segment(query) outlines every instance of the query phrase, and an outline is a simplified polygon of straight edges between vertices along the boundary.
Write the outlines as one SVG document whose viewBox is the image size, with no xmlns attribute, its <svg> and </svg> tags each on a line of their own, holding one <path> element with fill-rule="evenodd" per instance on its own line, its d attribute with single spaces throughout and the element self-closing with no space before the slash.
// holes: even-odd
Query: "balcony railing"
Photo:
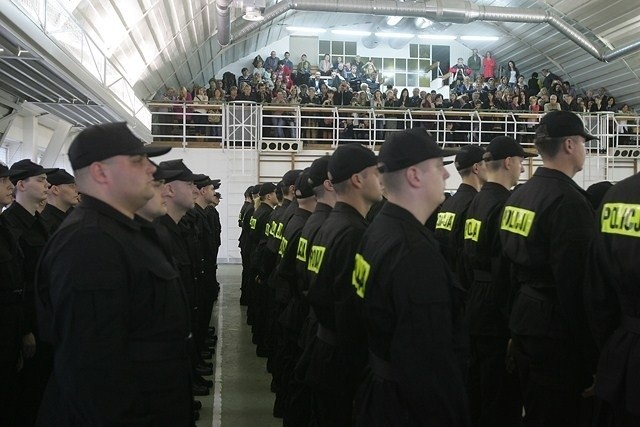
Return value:
<svg viewBox="0 0 640 427">
<path fill-rule="evenodd" d="M 152 102 L 147 104 L 152 114 L 152 133 L 155 142 L 168 142 L 179 143 L 186 147 L 218 147 L 231 149 L 248 148 L 258 148 L 264 143 L 288 141 L 300 148 L 336 147 L 342 143 L 359 142 L 373 148 L 380 145 L 389 134 L 408 128 L 420 126 L 426 128 L 442 146 L 456 146 L 471 143 L 487 143 L 497 135 L 512 136 L 525 146 L 532 146 L 536 128 L 544 114 L 514 111 L 449 110 L 402 109 L 390 108 L 383 109 L 346 107 L 275 105 L 264 105 L 243 101 L 227 103 L 207 104 Z M 598 137 L 598 141 L 590 142 L 588 146 L 594 152 L 606 153 L 609 147 L 640 148 L 640 116 L 604 112 L 580 114 L 588 132 Z"/>
</svg>

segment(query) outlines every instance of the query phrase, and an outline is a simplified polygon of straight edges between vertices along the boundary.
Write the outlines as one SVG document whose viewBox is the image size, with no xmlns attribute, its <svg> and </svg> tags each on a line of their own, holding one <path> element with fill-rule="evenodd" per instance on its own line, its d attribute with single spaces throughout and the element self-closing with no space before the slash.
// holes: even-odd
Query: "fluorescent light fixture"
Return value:
<svg viewBox="0 0 640 427">
<path fill-rule="evenodd" d="M 462 40 L 471 41 L 496 41 L 500 38 L 496 36 L 460 36 L 461 41 Z"/>
<path fill-rule="evenodd" d="M 432 25 L 434 23 L 430 20 L 425 18 L 416 18 L 415 23 L 415 27 L 419 29 L 425 29 Z"/>
<path fill-rule="evenodd" d="M 262 16 L 260 9 L 255 8 L 251 7 L 246 7 L 245 13 L 242 17 L 244 20 L 256 22 L 264 20 L 264 16 Z"/>
<path fill-rule="evenodd" d="M 393 33 L 381 32 L 377 32 L 374 34 L 378 37 L 383 38 L 402 38 L 409 39 L 415 37 L 415 35 L 414 34 L 406 33 Z"/>
<path fill-rule="evenodd" d="M 318 34 L 325 33 L 326 29 L 321 28 L 307 27 L 303 27 L 289 26 L 285 28 L 290 32 L 303 33 L 313 33 Z"/>
<path fill-rule="evenodd" d="M 342 35 L 365 36 L 370 36 L 371 32 L 367 31 L 357 30 L 342 30 L 338 29 L 336 30 L 331 30 L 331 34 Z"/>
<path fill-rule="evenodd" d="M 389 16 L 386 21 L 386 24 L 390 26 L 394 26 L 398 24 L 403 18 L 402 16 Z"/>
<path fill-rule="evenodd" d="M 422 34 L 417 36 L 422 39 L 433 40 L 454 40 L 458 37 L 454 35 L 437 35 L 426 34 Z"/>
<path fill-rule="evenodd" d="M 0 48 L 0 53 L 4 52 L 4 48 Z"/>
</svg>

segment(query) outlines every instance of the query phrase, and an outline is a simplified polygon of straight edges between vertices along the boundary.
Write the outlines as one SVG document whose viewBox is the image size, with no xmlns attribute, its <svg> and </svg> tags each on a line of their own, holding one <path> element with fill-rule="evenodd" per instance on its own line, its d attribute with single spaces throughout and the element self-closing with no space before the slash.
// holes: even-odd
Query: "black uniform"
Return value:
<svg viewBox="0 0 640 427">
<path fill-rule="evenodd" d="M 488 181 L 471 203 L 467 211 L 464 234 L 463 260 L 464 270 L 459 276 L 470 283 L 466 308 L 469 321 L 471 340 L 471 415 L 475 425 L 481 427 L 515 426 L 519 424 L 522 411 L 522 402 L 516 373 L 507 373 L 505 364 L 507 347 L 510 336 L 508 325 L 508 310 L 510 291 L 509 265 L 503 256 L 499 235 L 500 221 L 503 207 L 510 194 L 509 190 L 500 184 Z"/>
<path fill-rule="evenodd" d="M 22 253 L 13 235 L 5 223 L 4 215 L 0 215 L 0 398 L 3 408 L 0 412 L 0 425 L 19 425 L 16 412 L 17 365 L 22 345 L 23 323 L 23 292 L 24 284 L 22 278 Z"/>
<path fill-rule="evenodd" d="M 309 305 L 306 297 L 309 286 L 307 274 L 307 262 L 310 251 L 319 230 L 326 220 L 333 208 L 325 203 L 317 203 L 316 208 L 304 225 L 300 235 L 296 252 L 295 266 L 297 285 L 297 293 L 301 299 L 297 318 L 289 318 L 285 327 L 296 341 L 298 346 L 294 372 L 287 398 L 283 422 L 284 426 L 308 425 L 310 421 L 311 405 L 311 393 L 309 387 L 305 384 L 304 379 L 309 362 L 308 358 L 302 358 L 302 352 L 307 346 L 309 342 L 315 339 L 317 324 L 314 316 L 309 315 Z"/>
<path fill-rule="evenodd" d="M 367 226 L 365 218 L 354 208 L 346 203 L 338 202 L 318 232 L 309 253 L 307 271 L 309 283 L 308 301 L 317 319 L 318 324 L 317 339 L 311 343 L 310 364 L 306 373 L 306 381 L 312 389 L 313 405 L 312 417 L 319 426 L 334 426 L 349 425 L 351 420 L 353 397 L 366 363 L 366 338 L 357 311 L 355 290 L 351 283 L 355 254 Z"/>
<path fill-rule="evenodd" d="M 469 185 L 462 183 L 454 195 L 445 200 L 439 211 L 435 228 L 435 236 L 439 243 L 442 252 L 451 270 L 454 274 L 458 273 L 459 268 L 460 256 L 462 249 L 464 228 L 466 217 L 466 213 L 470 203 L 477 194 L 476 189 Z"/>
<path fill-rule="evenodd" d="M 463 290 L 455 281 L 440 252 L 432 233 L 408 211 L 387 201 L 364 235 L 356 260 L 353 281 L 358 294 L 364 301 L 363 317 L 367 332 L 371 371 L 358 392 L 355 409 L 358 426 L 469 426 L 468 401 L 464 380 L 467 368 L 468 350 L 466 331 L 462 314 Z"/>
<path fill-rule="evenodd" d="M 67 212 L 65 212 L 50 204 L 46 204 L 41 214 L 41 217 L 49 227 L 49 233 L 52 235 L 56 231 L 67 216 Z"/>
<path fill-rule="evenodd" d="M 585 276 L 588 248 L 593 238 L 595 227 L 594 214 L 585 192 L 569 177 L 560 171 L 540 167 L 529 181 L 514 191 L 506 203 L 501 222 L 500 236 L 504 252 L 512 264 L 513 279 L 518 289 L 510 317 L 514 354 L 521 383 L 526 414 L 525 422 L 541 426 L 569 426 L 576 425 L 582 398 L 580 392 L 591 385 L 594 366 L 595 349 L 586 326 L 582 290 Z"/>
<path fill-rule="evenodd" d="M 189 313 L 178 274 L 161 248 L 153 226 L 143 225 L 123 215 L 105 203 L 86 195 L 81 203 L 71 214 L 45 249 L 38 273 L 38 316 L 43 336 L 53 343 L 56 353 L 56 365 L 45 395 L 39 417 L 39 426 L 81 425 L 134 425 L 189 426 L 191 417 L 191 395 L 186 343 Z"/>
<path fill-rule="evenodd" d="M 598 216 L 600 220 L 594 248 L 589 264 L 591 268 L 587 283 L 586 306 L 591 326 L 601 350 L 600 359 L 596 375 L 596 395 L 605 402 L 596 426 L 640 426 L 640 360 L 637 356 L 640 345 L 640 268 L 639 260 L 640 242 L 640 173 L 618 183 L 606 194 Z"/>
<path fill-rule="evenodd" d="M 199 229 L 198 238 L 198 251 L 200 259 L 200 268 L 197 274 L 202 296 L 200 299 L 198 329 L 203 332 L 197 337 L 201 340 L 197 343 L 199 349 L 205 349 L 205 343 L 206 333 L 210 322 L 213 308 L 218 292 L 218 286 L 216 278 L 216 262 L 218 245 L 213 223 L 208 217 L 206 209 L 196 204 L 191 211 L 194 216 L 194 225 Z"/>
<path fill-rule="evenodd" d="M 24 360 L 24 366 L 19 376 L 20 409 L 25 425 L 33 425 L 39 405 L 53 367 L 53 352 L 50 344 L 41 341 L 37 325 L 34 301 L 36 267 L 49 236 L 48 227 L 37 211 L 33 216 L 18 202 L 14 202 L 3 214 L 6 222 L 14 234 L 24 256 L 23 269 L 24 291 L 24 312 L 23 335 L 33 333 L 36 340 L 36 352 L 33 358 Z"/>
<path fill-rule="evenodd" d="M 306 209 L 296 208 L 293 217 L 289 220 L 282 233 L 279 254 L 279 262 L 274 275 L 275 295 L 274 301 L 276 306 L 274 313 L 276 317 L 273 334 L 275 351 L 272 355 L 274 359 L 272 371 L 276 390 L 276 400 L 274 406 L 274 414 L 283 415 L 286 404 L 288 390 L 295 363 L 299 354 L 297 341 L 299 328 L 301 323 L 300 312 L 304 309 L 301 302 L 302 296 L 298 291 L 296 269 L 296 258 L 300 234 L 306 222 L 312 213 Z"/>
<path fill-rule="evenodd" d="M 251 230 L 250 225 L 254 210 L 253 203 L 245 202 L 240 214 L 239 224 L 242 230 L 239 239 L 239 246 L 241 254 L 242 264 L 242 275 L 241 290 L 240 305 L 247 305 L 249 301 L 249 292 L 250 270 L 251 269 L 250 260 L 249 235 Z"/>
</svg>

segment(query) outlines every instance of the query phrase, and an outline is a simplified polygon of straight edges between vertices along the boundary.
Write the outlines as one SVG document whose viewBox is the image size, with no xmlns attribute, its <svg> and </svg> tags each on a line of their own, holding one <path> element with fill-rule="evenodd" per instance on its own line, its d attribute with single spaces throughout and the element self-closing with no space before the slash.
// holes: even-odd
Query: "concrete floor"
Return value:
<svg viewBox="0 0 640 427">
<path fill-rule="evenodd" d="M 281 420 L 273 418 L 272 411 L 275 395 L 270 392 L 271 375 L 266 372 L 266 359 L 255 357 L 255 346 L 251 341 L 250 327 L 246 323 L 246 308 L 239 305 L 241 274 L 241 265 L 219 265 L 218 280 L 221 284 L 220 296 L 212 317 L 212 324 L 217 327 L 219 339 L 214 360 L 214 376 L 207 379 L 214 379 L 214 386 L 209 396 L 197 398 L 204 404 L 200 414 L 200 419 L 197 423 L 198 427 L 218 426 L 231 427 L 269 427 L 282 425 Z"/>
</svg>

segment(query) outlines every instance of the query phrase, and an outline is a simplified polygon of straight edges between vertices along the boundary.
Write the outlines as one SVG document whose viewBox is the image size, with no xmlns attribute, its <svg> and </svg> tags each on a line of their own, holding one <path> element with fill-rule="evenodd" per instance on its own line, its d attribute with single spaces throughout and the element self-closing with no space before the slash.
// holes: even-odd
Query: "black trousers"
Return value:
<svg viewBox="0 0 640 427">
<path fill-rule="evenodd" d="M 592 399 L 584 399 L 581 395 L 582 391 L 589 386 L 588 374 L 581 366 L 570 343 L 565 340 L 559 340 L 541 337 L 532 337 L 513 335 L 513 350 L 517 368 L 520 379 L 525 410 L 524 427 L 581 427 L 591 425 L 590 413 L 593 403 Z"/>
<path fill-rule="evenodd" d="M 522 418 L 522 400 L 517 372 L 508 373 L 505 364 L 508 337 L 478 336 L 471 336 L 470 396 L 472 422 L 475 427 L 510 427 L 519 426 Z"/>
</svg>

